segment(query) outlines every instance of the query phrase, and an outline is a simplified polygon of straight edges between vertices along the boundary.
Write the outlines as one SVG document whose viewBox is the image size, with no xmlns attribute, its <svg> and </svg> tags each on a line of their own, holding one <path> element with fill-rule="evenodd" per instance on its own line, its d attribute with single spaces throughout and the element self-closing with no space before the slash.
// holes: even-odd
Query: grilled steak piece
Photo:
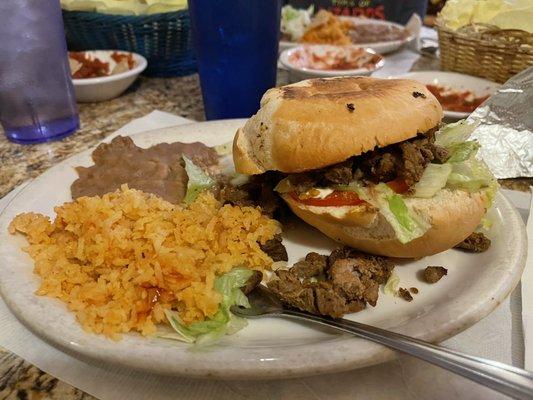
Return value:
<svg viewBox="0 0 533 400">
<path fill-rule="evenodd" d="M 312 252 L 306 255 L 305 259 L 294 264 L 291 270 L 297 277 L 302 278 L 309 278 L 318 276 L 323 275 L 327 267 L 327 256 L 322 255 Z"/>
<path fill-rule="evenodd" d="M 292 271 L 284 270 L 279 270 L 275 272 L 277 279 L 273 280 L 268 283 L 268 287 L 279 297 L 282 302 L 298 309 L 312 313 L 317 313 L 313 288 L 313 283 L 308 281 L 301 282 L 299 278 Z"/>
<path fill-rule="evenodd" d="M 473 252 L 482 252 L 487 251 L 491 244 L 490 238 L 489 240 L 483 233 L 474 232 L 463 241 L 455 246 L 455 248 L 458 248 Z"/>
<path fill-rule="evenodd" d="M 281 221 L 286 220 L 289 214 L 288 207 L 274 190 L 274 188 L 284 176 L 283 174 L 271 171 L 260 175 L 254 175 L 250 177 L 248 182 L 240 186 L 234 186 L 229 183 L 228 179 L 221 178 L 217 190 L 215 190 L 215 194 L 218 200 L 225 204 L 229 204 L 237 206 L 256 206 L 261 208 L 262 213 L 270 217 L 273 217 Z"/>
<path fill-rule="evenodd" d="M 376 305 L 379 293 L 379 285 L 386 282 L 390 275 L 394 266 L 389 260 L 383 257 L 371 256 L 346 247 L 334 250 L 329 257 L 315 253 L 309 253 L 304 260 L 297 263 L 289 270 L 279 270 L 275 272 L 276 278 L 267 283 L 269 287 L 286 304 L 304 311 L 338 318 L 345 314 L 359 311 L 365 308 L 367 303 L 373 306 Z"/>
<path fill-rule="evenodd" d="M 411 294 L 408 289 L 403 288 L 399 288 L 398 293 L 399 296 L 403 299 L 409 302 L 410 302 L 414 299 L 413 298 Z"/>
<path fill-rule="evenodd" d="M 353 163 L 351 161 L 347 161 L 342 163 L 334 165 L 334 166 L 327 169 L 324 173 L 324 180 L 329 184 L 347 185 L 352 181 L 353 177 L 352 167 Z"/>
<path fill-rule="evenodd" d="M 423 274 L 424 278 L 427 283 L 435 283 L 439 281 L 443 276 L 447 275 L 447 269 L 441 266 L 429 266 L 427 267 L 426 267 Z"/>
<path fill-rule="evenodd" d="M 260 245 L 261 250 L 271 257 L 274 262 L 281 261 L 288 261 L 288 257 L 287 252 L 285 247 L 282 243 L 281 235 L 277 234 L 273 238 L 269 240 L 265 243 Z"/>
<path fill-rule="evenodd" d="M 253 270 L 253 273 L 246 283 L 245 286 L 241 287 L 242 292 L 246 295 L 248 294 L 258 286 L 261 282 L 263 278 L 263 276 L 262 272 L 257 270 Z"/>
<path fill-rule="evenodd" d="M 254 206 L 254 203 L 250 197 L 249 193 L 245 190 L 239 187 L 233 186 L 229 184 L 223 183 L 218 189 L 217 198 L 224 204 L 229 204 L 235 206 Z"/>
</svg>

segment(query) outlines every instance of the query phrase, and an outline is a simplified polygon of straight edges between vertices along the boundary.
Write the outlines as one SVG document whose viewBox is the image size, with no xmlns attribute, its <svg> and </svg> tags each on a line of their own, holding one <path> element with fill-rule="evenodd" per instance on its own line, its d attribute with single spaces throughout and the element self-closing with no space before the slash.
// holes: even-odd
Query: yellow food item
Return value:
<svg viewBox="0 0 533 400">
<path fill-rule="evenodd" d="M 497 26 L 502 29 L 517 29 L 525 31 L 533 34 L 533 5 L 529 9 L 506 11 L 508 12 L 503 12 L 493 18 L 489 23 Z"/>
<path fill-rule="evenodd" d="M 448 0 L 439 15 L 439 23 L 453 30 L 472 24 L 480 23 L 494 25 L 502 29 L 520 29 L 532 33 L 533 31 L 533 21 L 530 17 L 533 12 L 533 4 L 531 0 Z"/>
<path fill-rule="evenodd" d="M 126 15 L 138 15 L 160 13 L 171 12 L 181 10 L 187 8 L 187 0 L 61 0 L 61 4 L 63 9 L 74 11 L 94 11 L 107 14 Z"/>
<path fill-rule="evenodd" d="M 306 29 L 299 42 L 306 43 L 342 45 L 352 44 L 348 32 L 352 22 L 346 21 L 342 21 L 331 13 L 324 10 L 320 10 Z"/>
<path fill-rule="evenodd" d="M 121 190 L 99 197 L 83 197 L 55 208 L 57 216 L 53 222 L 46 216 L 34 213 L 21 214 L 14 218 L 9 227 L 10 233 L 23 232 L 30 245 L 24 249 L 35 262 L 34 272 L 42 278 L 37 294 L 58 298 L 66 303 L 85 330 L 118 339 L 121 333 L 138 331 L 145 335 L 155 333 L 156 324 L 166 322 L 164 309 L 177 310 L 185 323 L 199 321 L 217 312 L 222 297 L 213 289 L 214 277 L 238 266 L 260 269 L 269 269 L 273 260 L 258 247 L 281 231 L 279 223 L 261 214 L 259 208 L 222 205 L 209 193 L 202 193 L 195 202 L 186 207 L 172 204 L 152 195 L 123 186 Z"/>
</svg>

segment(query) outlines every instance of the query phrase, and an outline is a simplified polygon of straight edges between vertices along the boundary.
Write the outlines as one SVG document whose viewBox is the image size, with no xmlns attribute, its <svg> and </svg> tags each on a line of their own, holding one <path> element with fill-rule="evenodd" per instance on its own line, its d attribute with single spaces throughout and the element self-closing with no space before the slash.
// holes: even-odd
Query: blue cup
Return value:
<svg viewBox="0 0 533 400">
<path fill-rule="evenodd" d="M 281 4 L 281 0 L 188 0 L 193 38 L 197 59 L 206 118 L 206 120 L 249 117 L 259 110 L 260 100 L 265 91 L 275 85 L 276 80 Z"/>
</svg>

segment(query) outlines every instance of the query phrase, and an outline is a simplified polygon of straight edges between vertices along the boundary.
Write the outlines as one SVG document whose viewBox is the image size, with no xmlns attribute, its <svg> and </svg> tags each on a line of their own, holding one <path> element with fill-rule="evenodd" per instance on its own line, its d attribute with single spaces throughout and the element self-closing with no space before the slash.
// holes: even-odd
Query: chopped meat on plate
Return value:
<svg viewBox="0 0 533 400">
<path fill-rule="evenodd" d="M 326 315 L 335 318 L 364 309 L 367 303 L 373 306 L 377 303 L 379 291 L 379 285 L 387 281 L 394 267 L 389 259 L 382 257 L 368 255 L 349 248 L 341 248 L 332 252 L 329 256 L 321 255 L 317 253 L 309 253 L 304 260 L 298 262 L 289 270 L 279 270 L 275 272 L 275 278 L 268 283 L 268 287 L 286 304 L 295 308 L 315 314 Z"/>
<path fill-rule="evenodd" d="M 439 281 L 443 276 L 447 275 L 447 269 L 441 266 L 429 266 L 425 268 L 424 273 L 424 278 L 427 283 L 435 283 Z"/>
<path fill-rule="evenodd" d="M 399 288 L 398 295 L 403 299 L 409 302 L 410 302 L 414 299 L 413 298 L 411 294 L 408 289 L 403 288 Z"/>
<path fill-rule="evenodd" d="M 285 247 L 282 243 L 281 235 L 278 234 L 268 241 L 260 246 L 261 250 L 271 257 L 274 262 L 283 261 L 288 261 L 288 257 L 287 252 Z"/>
<path fill-rule="evenodd" d="M 483 233 L 474 232 L 463 241 L 455 246 L 455 248 L 458 248 L 473 252 L 482 252 L 486 251 L 490 247 L 491 243 L 490 239 L 486 237 Z"/>
</svg>

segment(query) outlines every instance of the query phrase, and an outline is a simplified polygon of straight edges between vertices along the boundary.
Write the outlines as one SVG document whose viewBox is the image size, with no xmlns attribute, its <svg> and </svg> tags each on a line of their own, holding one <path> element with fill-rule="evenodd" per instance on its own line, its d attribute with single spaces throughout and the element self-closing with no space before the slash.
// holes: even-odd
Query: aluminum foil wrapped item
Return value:
<svg viewBox="0 0 533 400">
<path fill-rule="evenodd" d="M 479 125 L 471 135 L 471 139 L 477 140 L 481 146 L 479 154 L 489 167 L 495 176 L 499 179 L 525 177 L 533 177 L 533 67 L 530 67 L 509 80 L 491 97 L 470 115 L 469 120 L 479 121 Z"/>
</svg>

